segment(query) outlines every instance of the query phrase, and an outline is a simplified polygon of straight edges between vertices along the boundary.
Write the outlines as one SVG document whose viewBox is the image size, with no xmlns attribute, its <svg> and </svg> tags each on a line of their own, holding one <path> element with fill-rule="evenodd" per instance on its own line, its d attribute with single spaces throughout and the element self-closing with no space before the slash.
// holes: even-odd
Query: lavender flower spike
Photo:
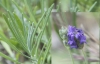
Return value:
<svg viewBox="0 0 100 64">
<path fill-rule="evenodd" d="M 83 48 L 84 43 L 86 43 L 86 37 L 84 36 L 84 32 L 80 29 L 75 28 L 77 27 L 71 26 L 69 24 L 67 32 L 68 44 L 70 47 L 70 48 L 74 48 L 78 49 L 79 48 Z"/>
</svg>

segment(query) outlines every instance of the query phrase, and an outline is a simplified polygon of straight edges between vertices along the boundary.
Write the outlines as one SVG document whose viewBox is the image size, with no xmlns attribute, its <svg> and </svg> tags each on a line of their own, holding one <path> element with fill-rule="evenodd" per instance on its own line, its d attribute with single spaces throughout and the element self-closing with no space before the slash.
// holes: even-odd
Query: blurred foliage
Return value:
<svg viewBox="0 0 100 64">
<path fill-rule="evenodd" d="M 76 26 L 77 26 L 76 23 L 76 13 L 72 13 L 74 12 L 99 12 L 100 8 L 100 0 L 0 0 L 0 31 L 4 33 L 4 34 L 15 47 L 22 51 L 23 49 L 23 52 L 27 55 L 26 51 L 25 51 L 21 45 L 19 45 L 19 44 L 15 37 L 13 37 L 11 32 L 10 32 L 9 28 L 6 23 L 3 17 L 3 13 L 5 14 L 6 18 L 10 17 L 8 13 L 10 12 L 10 14 L 16 21 L 23 21 L 22 17 L 23 18 L 24 16 L 24 20 L 30 22 L 25 24 L 28 25 L 26 24 L 32 25 L 33 22 L 34 26 L 35 29 L 41 17 L 43 16 L 42 21 L 38 27 L 37 32 L 36 30 L 36 35 L 34 36 L 40 35 L 42 28 L 40 28 L 44 26 L 44 21 L 48 21 L 47 25 L 45 25 L 45 29 L 41 39 L 39 42 L 42 42 L 39 47 L 40 47 L 40 48 L 44 46 L 44 44 L 44 43 L 49 41 L 49 38 L 51 38 L 51 24 L 52 20 L 49 18 L 48 20 L 46 19 L 49 13 L 49 12 L 47 13 L 48 10 L 53 3 L 54 3 L 54 6 L 52 10 L 52 14 L 54 12 L 62 12 L 59 14 L 61 14 L 63 21 L 64 19 L 64 24 L 67 25 L 68 25 L 68 22 L 67 22 L 65 13 L 61 13 L 64 12 L 73 12 L 70 14 L 72 14 L 73 20 L 72 24 Z M 57 25 L 56 26 L 56 22 L 53 22 L 54 24 L 55 29 L 58 35 L 59 35 L 59 29 Z M 46 57 L 46 63 L 47 61 L 50 62 L 50 56 L 48 53 Z M 20 57 L 20 55 L 17 51 L 16 53 L 16 59 L 19 59 Z M 48 52 L 48 49 L 50 53 L 50 49 L 48 48 L 47 52 L 44 53 L 44 54 Z M 41 50 L 38 50 L 38 52 L 39 54 Z M 61 24 L 62 26 L 62 22 L 58 22 Z M 14 15 L 17 17 L 13 17 Z M 23 28 L 19 28 L 20 30 Z M 35 38 L 35 39 L 36 40 L 38 37 Z M 46 13 L 45 14 L 45 15 L 42 14 Z M 40 58 L 43 59 L 43 58 L 44 57 Z M 13 21 L 12 18 L 11 20 Z M 46 48 L 48 47 L 47 45 Z M 41 46 L 42 44 L 43 46 Z M 27 63 L 29 63 L 28 61 Z M 12 48 L 11 49 L 12 51 Z M 43 49 L 44 51 L 44 48 Z"/>
<path fill-rule="evenodd" d="M 30 0 L 26 1 L 28 0 L 20 0 L 22 1 L 18 0 L 17 1 L 15 0 L 0 0 L 0 4 L 1 6 L 0 8 L 2 13 L 0 13 L 0 29 L 2 26 L 2 29 L 0 31 L 0 39 L 1 43 L 3 46 L 7 51 L 10 55 L 12 54 L 15 56 L 8 56 L 4 54 L 0 50 L 0 56 L 1 56 L 9 60 L 17 63 L 20 64 L 24 62 L 25 64 L 26 59 L 28 59 L 27 61 L 31 62 L 29 63 L 40 64 L 51 64 L 51 57 L 50 53 L 51 41 L 51 27 L 49 26 L 51 26 L 50 22 L 51 24 L 49 17 L 51 13 L 52 7 L 53 9 L 53 4 L 45 8 L 47 9 L 44 12 L 45 6 L 42 4 L 46 2 L 42 0 L 41 1 L 35 0 L 37 1 Z M 14 54 L 12 50 L 12 49 L 17 52 Z M 20 59 L 22 58 L 20 57 L 24 57 L 25 59 Z M 6 28 L 6 31 L 3 29 Z M 35 4 L 33 3 L 34 1 L 35 3 Z M 10 45 L 11 49 L 9 47 Z M 4 21 L 5 18 L 5 23 Z M 21 61 L 24 60 L 23 62 Z M 7 49 L 8 48 L 10 49 Z"/>
<path fill-rule="evenodd" d="M 100 0 L 74 0 L 74 6 L 77 6 L 80 11 L 80 13 L 82 11 L 82 12 L 87 12 L 93 6 L 93 7 L 90 12 L 99 12 L 100 9 Z M 93 5 L 94 5 L 94 6 Z"/>
</svg>

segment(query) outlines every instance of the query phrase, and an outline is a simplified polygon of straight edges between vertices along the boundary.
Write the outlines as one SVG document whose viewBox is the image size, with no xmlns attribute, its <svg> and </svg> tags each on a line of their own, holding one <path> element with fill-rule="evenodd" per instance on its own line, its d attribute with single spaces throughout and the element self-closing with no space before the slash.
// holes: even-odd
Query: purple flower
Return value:
<svg viewBox="0 0 100 64">
<path fill-rule="evenodd" d="M 86 43 L 86 37 L 84 36 L 84 32 L 80 29 L 75 28 L 77 27 L 71 26 L 69 24 L 67 32 L 68 44 L 70 47 L 71 48 L 78 48 L 85 43 Z"/>
</svg>

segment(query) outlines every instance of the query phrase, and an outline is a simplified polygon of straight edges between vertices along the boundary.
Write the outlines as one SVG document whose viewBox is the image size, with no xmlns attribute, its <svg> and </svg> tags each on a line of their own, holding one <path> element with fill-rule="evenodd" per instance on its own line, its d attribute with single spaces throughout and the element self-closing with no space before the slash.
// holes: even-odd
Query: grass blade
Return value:
<svg viewBox="0 0 100 64">
<path fill-rule="evenodd" d="M 21 64 L 21 63 L 8 56 L 1 52 L 0 51 L 0 56 L 1 56 L 13 62 L 17 62 L 15 63 Z"/>
<path fill-rule="evenodd" d="M 91 12 L 94 7 L 97 3 L 96 1 L 90 8 L 88 11 L 89 12 Z"/>
</svg>

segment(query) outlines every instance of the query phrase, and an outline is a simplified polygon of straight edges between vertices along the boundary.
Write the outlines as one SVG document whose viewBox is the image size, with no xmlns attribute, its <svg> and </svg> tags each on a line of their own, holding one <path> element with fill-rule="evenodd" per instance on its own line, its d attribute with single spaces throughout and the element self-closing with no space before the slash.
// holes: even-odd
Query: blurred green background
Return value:
<svg viewBox="0 0 100 64">
<path fill-rule="evenodd" d="M 85 32 L 87 39 L 88 45 L 85 45 L 84 51 L 86 52 L 87 56 L 88 57 L 92 58 L 92 61 L 88 63 L 91 64 L 97 64 L 100 57 L 99 54 L 99 43 L 100 45 L 99 38 L 99 29 L 100 13 L 100 0 L 43 0 L 26 0 L 29 2 L 27 2 L 31 9 L 37 21 L 43 13 L 45 11 L 54 3 L 54 7 L 53 8 L 49 19 L 51 28 L 52 28 L 51 34 L 52 38 L 52 44 L 51 48 L 52 60 L 52 64 L 72 64 L 72 62 L 68 52 L 65 48 L 62 43 L 62 40 L 59 35 L 59 28 L 60 30 L 62 26 L 67 27 L 69 25 L 73 25 L 79 27 L 77 28 L 82 28 Z M 13 0 L 0 0 L 0 31 L 1 29 L 8 38 L 10 34 L 10 32 L 8 28 L 2 15 L 4 13 L 6 14 L 5 8 L 6 8 L 11 11 L 15 11 L 16 13 L 19 17 L 21 16 L 18 10 L 12 1 Z M 29 18 L 28 10 L 24 3 L 22 2 L 25 0 L 14 0 L 24 12 L 23 13 Z M 0 60 L 1 64 L 11 64 L 11 62 L 1 57 L 0 56 Z M 0 51 L 1 51 L 8 55 L 8 54 L 4 47 L 0 44 Z M 84 61 L 77 60 L 77 58 L 75 58 L 75 64 L 84 64 Z M 25 62 L 27 59 L 22 56 L 22 61 L 26 63 L 27 64 L 29 63 L 29 61 Z M 79 53 L 73 52 L 71 53 L 76 54 L 82 56 L 81 52 L 80 51 L 76 51 Z M 19 46 L 15 44 L 17 43 L 14 44 L 17 46 Z M 95 62 L 91 62 L 94 61 L 95 59 Z M 5 6 L 2 6 L 3 5 Z"/>
</svg>

